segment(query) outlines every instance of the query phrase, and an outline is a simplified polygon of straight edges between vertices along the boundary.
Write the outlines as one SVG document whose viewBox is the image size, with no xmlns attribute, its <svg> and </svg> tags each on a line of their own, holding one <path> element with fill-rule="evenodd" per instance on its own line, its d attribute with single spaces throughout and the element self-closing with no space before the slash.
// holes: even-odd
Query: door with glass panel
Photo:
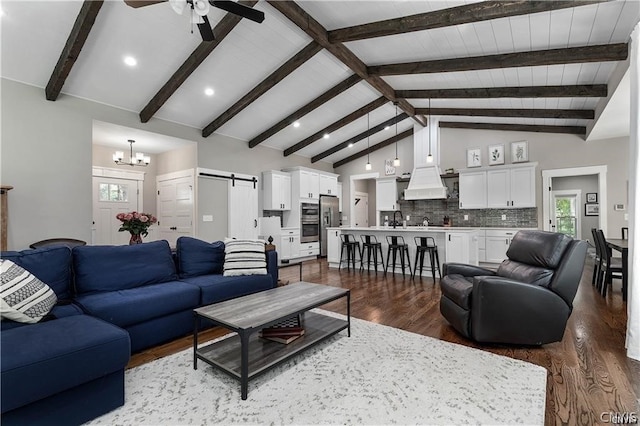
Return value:
<svg viewBox="0 0 640 426">
<path fill-rule="evenodd" d="M 581 239 L 581 222 L 582 218 L 581 209 L 581 191 L 575 190 L 569 190 L 565 191 L 552 191 L 552 197 L 554 209 L 554 213 L 552 216 L 552 229 L 553 231 L 562 233 L 577 239 Z"/>
<path fill-rule="evenodd" d="M 121 245 L 128 244 L 130 236 L 129 232 L 118 232 L 121 222 L 116 219 L 116 215 L 121 212 L 139 211 L 139 190 L 138 185 L 142 186 L 142 181 L 126 179 L 93 176 L 93 198 L 94 202 L 93 211 L 93 223 L 94 227 L 93 244 L 98 245 Z"/>
</svg>

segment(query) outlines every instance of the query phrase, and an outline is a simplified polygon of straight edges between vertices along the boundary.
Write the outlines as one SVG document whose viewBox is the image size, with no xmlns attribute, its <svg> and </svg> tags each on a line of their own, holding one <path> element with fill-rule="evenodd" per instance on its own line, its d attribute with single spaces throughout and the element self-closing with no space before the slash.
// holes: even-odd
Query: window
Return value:
<svg viewBox="0 0 640 426">
<path fill-rule="evenodd" d="M 124 202 L 128 202 L 128 185 L 122 184 L 100 183 L 99 186 L 99 200 L 101 201 Z"/>
</svg>

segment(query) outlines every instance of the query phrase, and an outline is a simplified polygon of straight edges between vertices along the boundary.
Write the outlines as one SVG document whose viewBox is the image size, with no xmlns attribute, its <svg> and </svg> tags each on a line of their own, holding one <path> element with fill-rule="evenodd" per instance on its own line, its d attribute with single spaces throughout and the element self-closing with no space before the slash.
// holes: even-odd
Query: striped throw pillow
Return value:
<svg viewBox="0 0 640 426">
<path fill-rule="evenodd" d="M 265 248 L 265 241 L 258 239 L 234 239 L 228 238 L 224 240 L 225 246 L 224 276 L 257 275 L 267 275 Z"/>
<path fill-rule="evenodd" d="M 37 323 L 46 315 L 50 312 L 57 302 L 57 297 L 54 291 L 47 285 L 20 266 L 9 260 L 2 259 L 0 267 L 1 273 L 0 296 L 0 317 L 23 323 Z"/>
</svg>

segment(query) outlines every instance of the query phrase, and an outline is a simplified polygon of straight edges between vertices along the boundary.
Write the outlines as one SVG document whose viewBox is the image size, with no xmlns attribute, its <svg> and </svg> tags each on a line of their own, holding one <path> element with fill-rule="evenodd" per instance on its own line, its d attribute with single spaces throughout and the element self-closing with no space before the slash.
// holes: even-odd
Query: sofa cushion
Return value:
<svg viewBox="0 0 640 426">
<path fill-rule="evenodd" d="M 528 265 L 523 263 L 512 261 L 507 259 L 501 263 L 497 271 L 497 275 L 503 277 L 526 283 L 548 287 L 553 277 L 554 271 L 543 267 Z"/>
<path fill-rule="evenodd" d="M 251 275 L 267 275 L 266 265 L 265 244 L 264 240 L 248 239 L 228 239 L 225 239 L 225 256 L 224 271 L 223 275 L 228 276 Z"/>
<path fill-rule="evenodd" d="M 128 326 L 189 309 L 199 307 L 200 290 L 191 285 L 177 281 L 163 283 L 122 290 L 81 295 L 76 298 L 76 302 L 89 314 L 124 328 Z"/>
<path fill-rule="evenodd" d="M 71 268 L 71 250 L 65 246 L 46 247 L 45 248 L 20 251 L 8 251 L 2 252 L 1 259 L 8 259 L 27 270 L 43 282 L 53 289 L 59 299 L 69 299 L 71 295 L 72 269 Z"/>
<path fill-rule="evenodd" d="M 201 289 L 201 295 L 200 304 L 205 305 L 222 301 L 274 288 L 271 275 L 236 276 L 226 277 L 219 274 L 215 274 L 181 279 L 186 283 L 194 285 Z"/>
<path fill-rule="evenodd" d="M 564 253 L 572 239 L 564 234 L 537 230 L 531 231 L 524 230 L 516 233 L 507 251 L 507 256 L 510 260 L 544 268 L 553 269 L 557 268 Z"/>
<path fill-rule="evenodd" d="M 177 277 L 174 263 L 168 241 L 163 240 L 141 244 L 118 246 L 82 246 L 73 248 L 73 262 L 75 273 L 76 290 L 78 294 L 97 292 L 106 292 L 127 289 L 175 280 Z"/>
<path fill-rule="evenodd" d="M 225 244 L 221 241 L 210 243 L 195 238 L 182 236 L 177 239 L 176 250 L 178 265 L 178 271 L 180 278 L 211 274 L 222 274 L 225 257 Z"/>
<path fill-rule="evenodd" d="M 47 317 L 53 319 L 62 318 L 75 315 L 83 315 L 84 313 L 80 307 L 73 303 L 68 303 L 66 304 L 58 304 L 54 306 Z M 0 326 L 2 331 L 8 330 L 14 328 L 25 326 L 29 324 L 22 323 L 15 321 L 8 320 L 0 321 Z"/>
<path fill-rule="evenodd" d="M 2 259 L 0 262 L 0 272 L 1 276 L 0 291 L 0 315 L 2 319 L 7 319 L 19 322 L 32 324 L 36 323 L 49 313 L 57 301 L 56 293 L 46 284 L 20 266 L 7 259 Z"/>
<path fill-rule="evenodd" d="M 99 319 L 84 315 L 76 315 L 60 319 L 4 331 L 0 334 L 1 366 L 1 405 L 3 413 L 28 404 L 122 369 L 127 365 L 130 355 L 129 335 L 123 330 Z"/>
</svg>

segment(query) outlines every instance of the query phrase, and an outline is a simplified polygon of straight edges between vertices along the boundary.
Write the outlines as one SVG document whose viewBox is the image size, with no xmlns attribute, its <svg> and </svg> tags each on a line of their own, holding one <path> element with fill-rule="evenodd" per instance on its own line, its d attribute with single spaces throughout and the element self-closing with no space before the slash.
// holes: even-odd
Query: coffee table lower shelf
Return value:
<svg viewBox="0 0 640 426">
<path fill-rule="evenodd" d="M 258 328 L 249 336 L 248 359 L 248 380 L 256 376 L 265 372 L 293 356 L 339 332 L 349 328 L 349 321 L 312 312 L 304 312 L 304 324 L 305 334 L 299 338 L 287 344 L 279 343 L 258 337 Z M 199 348 L 195 352 L 195 357 L 204 361 L 241 381 L 241 341 L 240 336 L 237 334 L 230 337 Z"/>
</svg>

